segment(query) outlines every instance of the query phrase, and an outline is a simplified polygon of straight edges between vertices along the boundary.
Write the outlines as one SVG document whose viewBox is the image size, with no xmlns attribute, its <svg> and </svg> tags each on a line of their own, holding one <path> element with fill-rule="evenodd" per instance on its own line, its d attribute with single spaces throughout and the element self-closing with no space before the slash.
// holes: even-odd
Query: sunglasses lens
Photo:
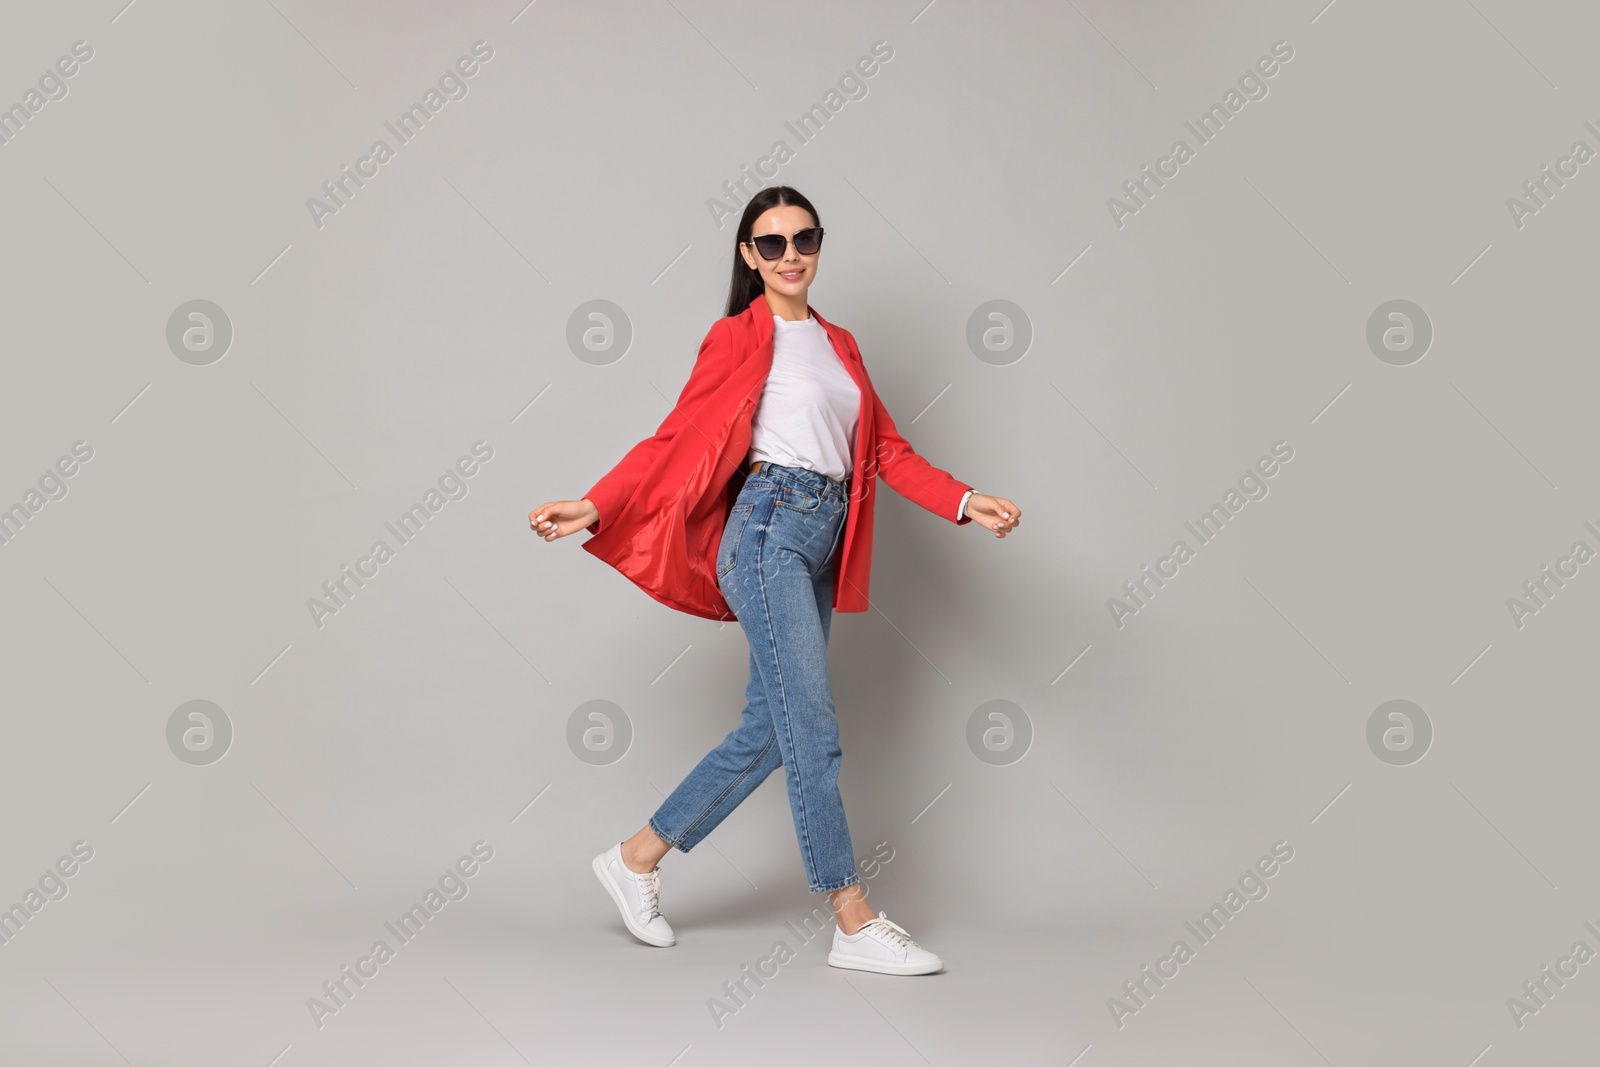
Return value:
<svg viewBox="0 0 1600 1067">
<path fill-rule="evenodd" d="M 782 234 L 764 234 L 752 237 L 752 242 L 762 257 L 767 260 L 775 260 L 781 257 L 786 250 L 788 242 Z M 813 255 L 819 251 L 823 234 L 822 228 L 816 227 L 795 232 L 793 239 L 796 252 L 801 255 Z"/>
</svg>

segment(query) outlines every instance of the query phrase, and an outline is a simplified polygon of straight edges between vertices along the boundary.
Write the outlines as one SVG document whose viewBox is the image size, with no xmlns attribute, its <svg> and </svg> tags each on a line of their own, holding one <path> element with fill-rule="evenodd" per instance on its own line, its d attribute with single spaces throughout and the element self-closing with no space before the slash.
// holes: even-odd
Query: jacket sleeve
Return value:
<svg viewBox="0 0 1600 1067">
<path fill-rule="evenodd" d="M 974 521 L 970 516 L 956 517 L 962 496 L 972 486 L 958 480 L 917 453 L 906 439 L 899 434 L 889 413 L 873 388 L 874 419 L 876 428 L 875 457 L 879 474 L 896 492 L 922 507 L 960 526 Z"/>
<path fill-rule="evenodd" d="M 592 534 L 598 534 L 623 508 L 655 458 L 686 426 L 691 433 L 700 432 L 693 428 L 689 416 L 726 378 L 732 347 L 727 335 L 726 319 L 719 319 L 710 329 L 701 344 L 695 365 L 674 406 L 652 436 L 641 441 L 628 451 L 615 467 L 583 494 L 598 510 L 600 517 L 586 528 Z"/>
</svg>

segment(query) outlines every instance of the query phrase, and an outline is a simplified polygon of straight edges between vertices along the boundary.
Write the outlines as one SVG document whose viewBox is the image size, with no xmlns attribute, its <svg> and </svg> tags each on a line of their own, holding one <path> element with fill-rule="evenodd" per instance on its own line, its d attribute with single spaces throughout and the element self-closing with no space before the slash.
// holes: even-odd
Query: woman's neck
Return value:
<svg viewBox="0 0 1600 1067">
<path fill-rule="evenodd" d="M 802 321 L 810 317 L 809 306 L 803 294 L 798 297 L 790 297 L 767 290 L 764 295 L 772 313 L 787 321 Z"/>
</svg>

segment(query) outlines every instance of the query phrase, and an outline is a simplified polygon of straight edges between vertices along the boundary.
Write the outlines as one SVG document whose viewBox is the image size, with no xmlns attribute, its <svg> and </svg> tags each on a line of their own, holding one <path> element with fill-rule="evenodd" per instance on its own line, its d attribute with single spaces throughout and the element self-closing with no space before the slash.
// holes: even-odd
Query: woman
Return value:
<svg viewBox="0 0 1600 1067">
<path fill-rule="evenodd" d="M 700 617 L 739 620 L 752 649 L 742 722 L 697 765 L 636 834 L 595 857 L 592 866 L 632 934 L 650 945 L 671 946 L 676 938 L 659 908 L 659 862 L 673 846 L 688 853 L 778 766 L 785 766 L 791 810 L 811 893 L 827 892 L 837 921 L 829 964 L 896 975 L 938 972 L 943 962 L 880 912 L 874 917 L 859 882 L 838 784 L 841 752 L 826 655 L 831 612 L 867 610 L 875 475 L 915 502 L 961 526 L 976 520 L 1002 538 L 1017 527 L 1021 511 L 1008 499 L 977 493 L 913 452 L 876 396 L 852 336 L 813 313 L 806 296 L 816 273 L 823 231 L 812 203 L 789 186 L 764 188 L 748 202 L 739 224 L 727 313 L 709 332 L 677 404 L 654 436 L 639 443 L 581 499 L 546 502 L 530 513 L 530 528 L 550 542 L 584 528 L 595 534 L 583 547 L 622 572 L 658 601 Z"/>
</svg>

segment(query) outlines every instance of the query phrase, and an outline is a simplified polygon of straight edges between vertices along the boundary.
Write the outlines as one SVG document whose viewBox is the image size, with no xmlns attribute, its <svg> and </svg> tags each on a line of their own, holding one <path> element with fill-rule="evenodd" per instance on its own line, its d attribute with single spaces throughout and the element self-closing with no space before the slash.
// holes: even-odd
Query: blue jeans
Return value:
<svg viewBox="0 0 1600 1067">
<path fill-rule="evenodd" d="M 648 825 L 664 840 L 686 853 L 708 834 L 778 766 L 785 766 L 791 813 L 811 893 L 834 891 L 858 882 L 849 832 L 838 786 L 841 751 L 827 656 L 836 558 L 848 509 L 845 484 L 811 470 L 768 463 L 745 481 L 727 520 L 717 556 L 718 585 L 746 634 L 751 652 L 746 701 L 740 724 L 700 761 L 651 817 Z"/>
</svg>

